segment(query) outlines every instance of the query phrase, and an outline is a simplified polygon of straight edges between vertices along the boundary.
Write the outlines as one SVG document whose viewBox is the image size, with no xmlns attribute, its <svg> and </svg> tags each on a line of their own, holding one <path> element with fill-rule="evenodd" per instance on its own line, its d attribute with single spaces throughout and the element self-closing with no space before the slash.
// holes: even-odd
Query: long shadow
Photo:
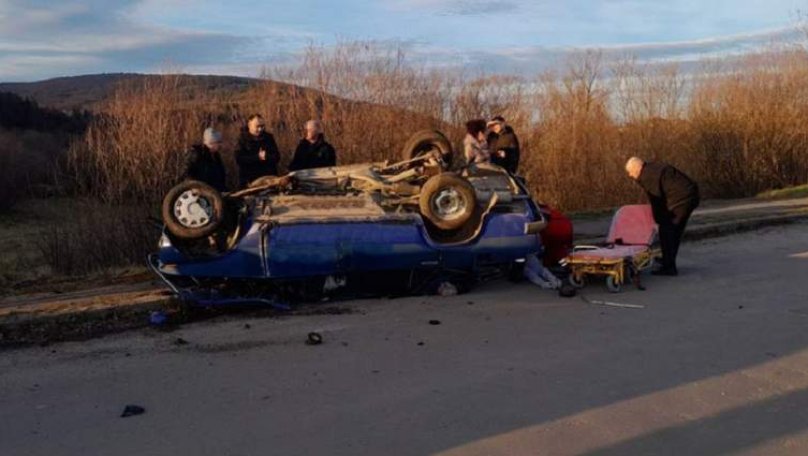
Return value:
<svg viewBox="0 0 808 456">
<path fill-rule="evenodd" d="M 604 448 L 585 453 L 590 456 L 619 456 L 637 454 L 709 454 L 713 455 L 730 453 L 808 429 L 808 388 L 794 392 L 726 411 L 717 415 L 697 420 L 678 426 L 670 427 Z"/>
<path fill-rule="evenodd" d="M 795 307 L 805 307 L 804 300 L 790 292 L 804 280 L 804 265 L 782 250 L 783 241 L 769 243 L 756 232 L 715 241 L 685 267 L 681 276 L 673 280 L 649 279 L 649 292 L 609 296 L 611 300 L 648 305 L 644 311 L 589 310 L 546 315 L 553 323 L 534 328 L 533 333 L 520 335 L 523 343 L 536 348 L 532 358 L 525 358 L 523 366 L 539 373 L 533 378 L 499 375 L 495 378 L 522 396 L 498 394 L 504 411 L 487 408 L 488 423 L 473 430 L 462 429 L 431 447 L 437 450 L 457 448 L 514 431 L 551 422 L 575 414 L 753 367 L 806 349 L 808 345 L 804 319 L 795 317 Z M 593 454 L 713 454 L 733 451 L 808 428 L 808 390 L 784 395 L 657 432 L 600 450 Z M 791 244 L 807 239 L 797 228 L 787 228 Z M 524 330 L 520 322 L 514 322 L 514 334 Z M 450 399 L 463 403 L 462 391 Z M 590 314 L 600 312 L 600 320 Z"/>
</svg>

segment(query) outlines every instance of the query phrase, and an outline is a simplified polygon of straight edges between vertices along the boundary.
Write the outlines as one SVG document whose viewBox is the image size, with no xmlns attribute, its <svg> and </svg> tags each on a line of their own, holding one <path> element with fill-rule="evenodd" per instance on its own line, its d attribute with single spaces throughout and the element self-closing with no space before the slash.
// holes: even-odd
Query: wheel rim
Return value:
<svg viewBox="0 0 808 456">
<path fill-rule="evenodd" d="M 187 228 L 199 228 L 204 226 L 210 221 L 212 213 L 211 205 L 207 198 L 201 196 L 197 190 L 187 190 L 180 195 L 176 201 L 174 207 L 174 215 L 177 221 L 183 226 Z"/>
<path fill-rule="evenodd" d="M 465 212 L 467 205 L 466 200 L 460 192 L 452 188 L 444 188 L 438 192 L 432 199 L 431 204 L 433 213 L 443 220 L 448 221 L 459 219 Z"/>
</svg>

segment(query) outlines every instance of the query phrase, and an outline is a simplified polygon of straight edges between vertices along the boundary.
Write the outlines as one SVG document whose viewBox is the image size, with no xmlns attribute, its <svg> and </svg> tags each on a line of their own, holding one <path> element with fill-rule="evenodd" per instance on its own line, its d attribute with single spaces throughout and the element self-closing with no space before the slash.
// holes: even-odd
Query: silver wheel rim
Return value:
<svg viewBox="0 0 808 456">
<path fill-rule="evenodd" d="M 455 220 L 463 216 L 467 206 L 466 199 L 456 190 L 452 188 L 446 188 L 439 191 L 432 199 L 432 207 L 433 213 L 437 215 L 440 219 L 448 221 Z"/>
<path fill-rule="evenodd" d="M 211 205 L 207 198 L 200 196 L 198 190 L 192 190 L 184 191 L 177 199 L 174 206 L 174 215 L 177 221 L 183 226 L 187 228 L 199 228 L 204 226 L 210 222 L 212 213 Z"/>
</svg>

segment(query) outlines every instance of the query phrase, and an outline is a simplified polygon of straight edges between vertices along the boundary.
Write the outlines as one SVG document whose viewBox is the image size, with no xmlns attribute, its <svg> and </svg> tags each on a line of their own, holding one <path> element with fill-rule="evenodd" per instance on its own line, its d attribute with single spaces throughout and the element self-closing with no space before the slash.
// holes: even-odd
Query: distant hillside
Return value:
<svg viewBox="0 0 808 456">
<path fill-rule="evenodd" d="M 0 91 L 0 127 L 8 129 L 46 131 L 62 131 L 68 133 L 82 133 L 91 119 L 91 115 L 85 111 L 65 113 L 55 109 L 40 107 L 37 102 L 30 99 L 21 97 L 17 94 Z"/>
<path fill-rule="evenodd" d="M 117 84 L 125 80 L 135 80 L 158 77 L 153 75 L 125 73 L 113 73 L 109 74 L 97 74 L 68 77 L 63 77 L 28 83 L 0 83 L 0 92 L 10 92 L 25 98 L 30 98 L 34 100 L 41 106 L 60 110 L 87 109 L 91 110 L 98 102 L 102 101 L 111 94 Z M 203 86 L 207 90 L 220 91 L 224 93 L 240 93 L 261 80 L 256 79 L 231 76 L 187 75 L 188 85 Z"/>
</svg>

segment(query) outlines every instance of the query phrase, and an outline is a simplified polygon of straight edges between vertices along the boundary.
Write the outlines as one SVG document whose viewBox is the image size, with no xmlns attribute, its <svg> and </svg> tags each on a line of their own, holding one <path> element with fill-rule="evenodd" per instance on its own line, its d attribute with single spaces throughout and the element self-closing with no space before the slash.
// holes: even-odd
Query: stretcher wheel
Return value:
<svg viewBox="0 0 808 456">
<path fill-rule="evenodd" d="M 617 282 L 616 278 L 613 276 L 607 276 L 606 279 L 606 286 L 608 290 L 609 291 L 613 293 L 618 293 L 620 292 L 622 288 L 622 284 Z"/>
<path fill-rule="evenodd" d="M 583 275 L 579 276 L 581 277 L 576 276 L 576 274 L 570 273 L 567 279 L 570 285 L 574 287 L 579 289 L 584 287 L 585 285 L 585 279 Z"/>
</svg>

